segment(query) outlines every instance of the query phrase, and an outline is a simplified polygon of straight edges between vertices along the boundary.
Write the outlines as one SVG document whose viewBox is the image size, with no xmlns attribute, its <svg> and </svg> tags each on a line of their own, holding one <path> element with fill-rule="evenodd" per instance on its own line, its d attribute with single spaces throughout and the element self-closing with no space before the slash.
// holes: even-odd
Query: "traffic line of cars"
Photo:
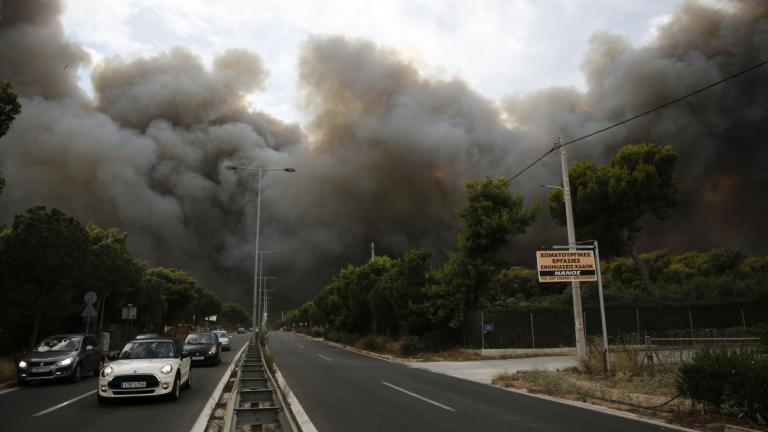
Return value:
<svg viewBox="0 0 768 432">
<path fill-rule="evenodd" d="M 97 400 L 101 404 L 117 399 L 153 396 L 166 398 L 175 401 L 180 398 L 181 389 L 192 387 L 192 366 L 200 364 L 216 365 L 221 364 L 221 350 L 231 350 L 231 337 L 224 331 L 190 333 L 183 344 L 178 340 L 153 334 L 140 335 L 126 344 L 119 353 L 112 355 L 102 365 L 100 344 L 96 336 L 85 334 L 73 334 L 57 335 L 46 338 L 28 355 L 17 362 L 17 381 L 20 386 L 26 386 L 33 382 L 66 379 L 72 382 L 80 381 L 84 374 L 98 375 Z"/>
</svg>

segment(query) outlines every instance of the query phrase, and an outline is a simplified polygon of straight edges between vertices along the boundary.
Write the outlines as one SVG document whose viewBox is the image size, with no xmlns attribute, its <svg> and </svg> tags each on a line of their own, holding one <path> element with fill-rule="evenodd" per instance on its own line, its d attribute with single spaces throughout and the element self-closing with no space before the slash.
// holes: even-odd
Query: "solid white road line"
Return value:
<svg viewBox="0 0 768 432">
<path fill-rule="evenodd" d="M 190 432 L 200 432 L 204 431 L 208 423 L 208 421 L 218 401 L 224 386 L 229 380 L 232 370 L 235 366 L 244 350 L 248 347 L 248 342 L 246 342 L 233 358 L 216 387 L 211 394 L 203 409 L 197 419 Z"/>
<path fill-rule="evenodd" d="M 19 387 L 14 387 L 9 389 L 0 391 L 0 395 L 1 395 L 14 391 L 19 390 Z"/>
<path fill-rule="evenodd" d="M 37 413 L 33 414 L 33 416 L 40 416 L 51 412 L 63 407 L 83 398 L 93 395 L 98 390 L 94 390 L 74 398 Z"/>
<path fill-rule="evenodd" d="M 320 354 L 316 354 L 320 357 L 328 361 L 332 361 L 333 360 L 329 358 Z"/>
<path fill-rule="evenodd" d="M 404 389 L 394 385 L 387 382 L 382 381 L 381 383 L 387 386 L 407 394 L 439 407 L 452 412 L 455 412 L 456 410 L 452 408 L 432 400 Z"/>
</svg>

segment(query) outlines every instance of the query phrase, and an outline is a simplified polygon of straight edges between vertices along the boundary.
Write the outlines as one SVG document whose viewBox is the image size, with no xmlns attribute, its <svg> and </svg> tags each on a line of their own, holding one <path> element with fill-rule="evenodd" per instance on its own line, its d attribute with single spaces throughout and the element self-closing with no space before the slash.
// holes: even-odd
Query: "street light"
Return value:
<svg viewBox="0 0 768 432">
<path fill-rule="evenodd" d="M 248 167 L 232 165 L 229 165 L 224 168 L 233 171 L 242 170 L 258 172 L 258 177 L 257 190 L 258 194 L 257 199 L 257 215 L 256 228 L 255 251 L 259 252 L 260 218 L 261 184 L 261 180 L 263 172 L 276 171 L 282 171 L 290 173 L 294 173 L 296 170 L 290 167 L 273 169 Z M 255 343 L 256 339 L 256 334 L 259 328 L 257 320 L 257 303 L 258 297 L 259 260 L 260 254 L 256 252 L 254 263 L 254 287 L 252 311 L 252 319 L 254 331 L 252 338 Z"/>
</svg>

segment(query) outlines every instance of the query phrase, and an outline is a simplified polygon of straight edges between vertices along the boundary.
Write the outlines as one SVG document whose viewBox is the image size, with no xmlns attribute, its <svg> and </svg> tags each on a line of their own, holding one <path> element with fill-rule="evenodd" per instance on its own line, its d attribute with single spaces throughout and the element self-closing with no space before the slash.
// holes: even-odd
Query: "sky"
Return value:
<svg viewBox="0 0 768 432">
<path fill-rule="evenodd" d="M 310 35 L 339 35 L 372 41 L 381 47 L 394 50 L 402 58 L 416 65 L 420 72 L 431 77 L 459 78 L 480 94 L 495 101 L 505 96 L 525 94 L 540 88 L 555 86 L 572 86 L 582 90 L 586 87 L 580 66 L 593 33 L 608 31 L 622 35 L 637 45 L 651 41 L 659 25 L 665 23 L 680 4 L 680 0 L 527 0 L 441 1 L 426 0 L 406 1 L 290 0 L 226 0 L 215 2 L 204 0 L 122 0 L 105 7 L 103 0 L 66 0 L 62 20 L 67 37 L 85 48 L 92 56 L 91 67 L 80 69 L 80 85 L 91 93 L 90 71 L 102 58 L 117 56 L 128 59 L 155 55 L 176 46 L 186 46 L 209 64 L 214 56 L 230 48 L 243 48 L 258 53 L 270 73 L 263 89 L 248 97 L 252 109 L 265 112 L 285 121 L 301 123 L 307 119 L 298 83 L 297 64 L 301 47 Z"/>
</svg>

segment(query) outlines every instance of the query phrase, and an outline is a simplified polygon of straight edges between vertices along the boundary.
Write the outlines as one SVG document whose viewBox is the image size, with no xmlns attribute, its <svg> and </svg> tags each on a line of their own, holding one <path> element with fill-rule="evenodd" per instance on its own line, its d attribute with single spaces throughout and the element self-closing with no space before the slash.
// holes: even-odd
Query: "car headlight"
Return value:
<svg viewBox="0 0 768 432">
<path fill-rule="evenodd" d="M 70 365 L 73 361 L 73 358 L 71 357 L 64 359 L 56 363 L 57 366 L 66 366 Z"/>
<path fill-rule="evenodd" d="M 167 375 L 171 373 L 173 369 L 173 366 L 170 364 L 165 364 L 160 368 L 160 372 Z"/>
<path fill-rule="evenodd" d="M 18 363 L 18 367 L 21 369 L 26 369 L 28 366 L 27 362 L 22 360 Z"/>
<path fill-rule="evenodd" d="M 211 354 L 215 354 L 217 351 L 217 347 L 215 346 L 211 348 L 208 353 Z"/>
<path fill-rule="evenodd" d="M 107 377 L 113 372 L 113 368 L 111 366 L 107 366 L 102 369 L 101 374 L 102 377 Z"/>
</svg>

